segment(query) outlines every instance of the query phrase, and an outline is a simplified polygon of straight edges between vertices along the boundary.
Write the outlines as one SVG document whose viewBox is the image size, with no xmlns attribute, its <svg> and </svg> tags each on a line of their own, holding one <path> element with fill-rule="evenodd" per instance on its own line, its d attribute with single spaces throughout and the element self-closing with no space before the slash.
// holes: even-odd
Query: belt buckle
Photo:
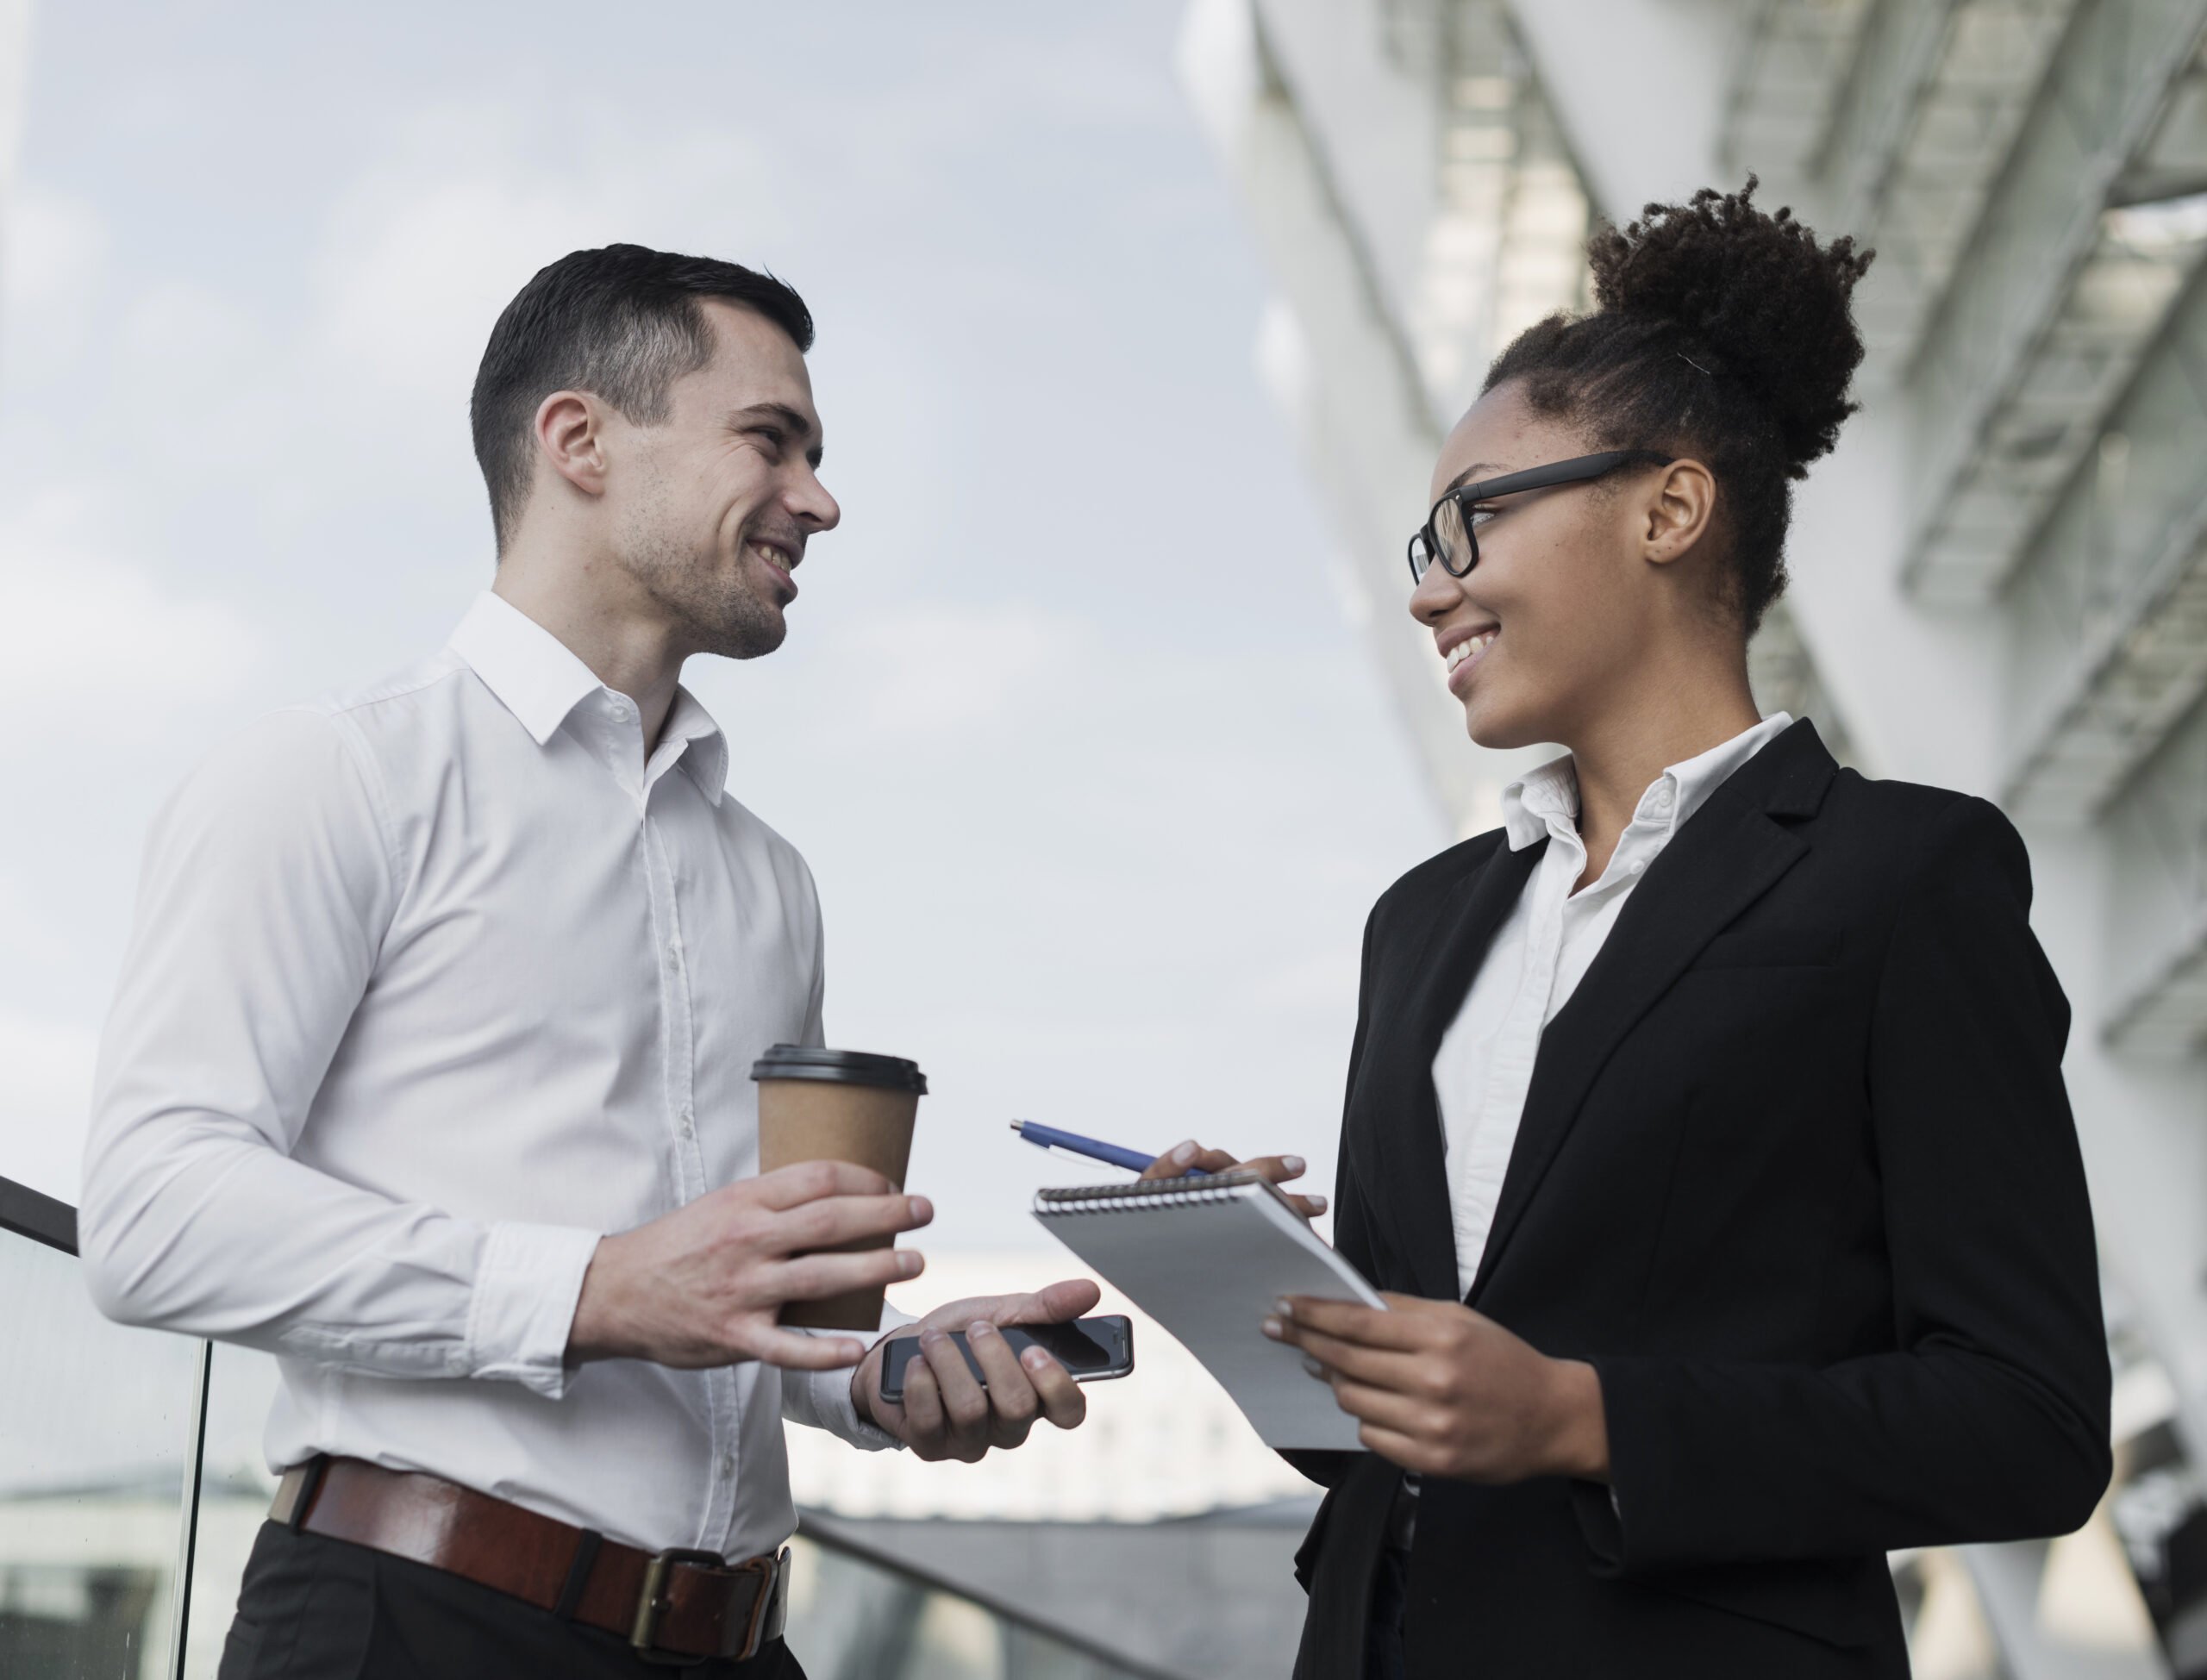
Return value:
<svg viewBox="0 0 2207 1680">
<path fill-rule="evenodd" d="M 645 1663 L 671 1666 L 693 1665 L 716 1654 L 741 1661 L 754 1656 L 775 1590 L 778 1559 L 769 1557 L 753 1558 L 732 1565 L 716 1552 L 675 1548 L 656 1552 L 647 1563 L 629 1641 L 638 1658 Z M 669 1574 L 675 1564 L 688 1564 L 726 1577 L 747 1573 L 764 1577 L 752 1606 L 740 1646 L 717 1653 L 687 1653 L 660 1650 L 655 1644 L 659 1624 L 669 1604 L 665 1590 Z"/>
<path fill-rule="evenodd" d="M 659 1651 L 655 1642 L 660 1621 L 669 1605 L 664 1591 L 671 1569 L 678 1563 L 724 1571 L 725 1560 L 716 1553 L 691 1549 L 673 1548 L 659 1552 L 648 1560 L 631 1631 L 630 1643 L 638 1658 L 644 1662 L 672 1666 L 694 1664 L 706 1658 L 703 1653 L 681 1653 Z"/>
</svg>

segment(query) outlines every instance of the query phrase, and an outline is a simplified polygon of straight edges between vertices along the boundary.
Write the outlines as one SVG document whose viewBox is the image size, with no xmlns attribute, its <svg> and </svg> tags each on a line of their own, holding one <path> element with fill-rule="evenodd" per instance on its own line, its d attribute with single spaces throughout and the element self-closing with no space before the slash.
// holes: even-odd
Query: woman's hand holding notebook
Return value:
<svg viewBox="0 0 2207 1680">
<path fill-rule="evenodd" d="M 1330 1384 L 1310 1376 L 1297 1350 L 1265 1337 L 1260 1326 L 1281 1296 L 1299 1296 L 1385 1305 L 1371 1285 L 1316 1233 L 1285 1195 L 1257 1172 L 1237 1171 L 1214 1175 L 1038 1191 L 1033 1211 L 1044 1227 L 1195 1354 L 1224 1388 L 1267 1444 L 1278 1448 L 1360 1450 L 1356 1421 L 1338 1409 Z"/>
</svg>

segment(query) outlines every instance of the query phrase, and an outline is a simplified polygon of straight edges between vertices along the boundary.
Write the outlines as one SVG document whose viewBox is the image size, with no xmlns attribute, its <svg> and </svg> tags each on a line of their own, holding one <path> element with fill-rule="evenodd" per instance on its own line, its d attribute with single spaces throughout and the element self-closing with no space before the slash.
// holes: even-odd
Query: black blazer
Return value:
<svg viewBox="0 0 2207 1680">
<path fill-rule="evenodd" d="M 2109 1482 L 2109 1377 L 2091 1212 L 2060 1069 L 2068 1008 L 2028 924 L 2029 862 L 2013 828 L 1985 801 L 1841 771 L 1805 720 L 1787 729 L 1718 788 L 1650 866 L 1572 999 L 1546 1027 L 1486 1249 L 1467 1302 L 1549 1354 L 1591 1360 L 1604 1390 L 1619 1520 L 1606 1490 L 1551 1477 L 1501 1488 L 1427 1479 L 1419 1504 L 1405 1624 L 1412 1677 L 1903 1677 L 1908 1666 L 1887 1549 L 2042 1535 L 2079 1526 Z M 1381 1289 L 1442 1299 L 1459 1293 L 1431 1062 L 1497 927 L 1546 846 L 1514 852 L 1490 832 L 1413 869 L 1379 900 L 1367 926 L 1338 1176 L 1337 1244 Z M 1297 1676 L 1355 1677 L 1374 1565 L 1399 1472 L 1372 1454 L 1291 1455 L 1330 1490 L 1297 1562 L 1310 1600 Z"/>
</svg>

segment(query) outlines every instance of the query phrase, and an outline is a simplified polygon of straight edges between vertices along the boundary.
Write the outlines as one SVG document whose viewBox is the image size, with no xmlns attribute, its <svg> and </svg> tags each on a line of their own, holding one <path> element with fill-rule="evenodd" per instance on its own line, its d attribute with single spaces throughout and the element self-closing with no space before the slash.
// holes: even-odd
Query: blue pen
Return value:
<svg viewBox="0 0 2207 1680">
<path fill-rule="evenodd" d="M 1158 1157 L 1028 1121 L 1013 1121 L 1011 1128 L 1028 1142 L 1044 1148 L 1056 1148 L 1140 1173 L 1153 1165 Z"/>
</svg>

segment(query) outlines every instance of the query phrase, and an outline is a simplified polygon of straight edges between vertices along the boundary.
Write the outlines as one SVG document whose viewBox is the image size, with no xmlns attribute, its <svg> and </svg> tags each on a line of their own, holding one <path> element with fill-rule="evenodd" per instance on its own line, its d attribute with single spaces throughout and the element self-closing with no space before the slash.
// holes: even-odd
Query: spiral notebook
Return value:
<svg viewBox="0 0 2207 1680">
<path fill-rule="evenodd" d="M 1217 1379 L 1266 1443 L 1277 1448 L 1360 1450 L 1355 1422 L 1335 1406 L 1330 1385 L 1309 1375 L 1299 1351 L 1264 1337 L 1259 1326 L 1280 1296 L 1300 1295 L 1384 1305 L 1369 1283 L 1316 1234 L 1276 1188 L 1254 1172 L 1235 1172 L 1192 1178 L 1040 1190 L 1033 1211 L 1045 1227 L 1189 1349 Z"/>
</svg>

